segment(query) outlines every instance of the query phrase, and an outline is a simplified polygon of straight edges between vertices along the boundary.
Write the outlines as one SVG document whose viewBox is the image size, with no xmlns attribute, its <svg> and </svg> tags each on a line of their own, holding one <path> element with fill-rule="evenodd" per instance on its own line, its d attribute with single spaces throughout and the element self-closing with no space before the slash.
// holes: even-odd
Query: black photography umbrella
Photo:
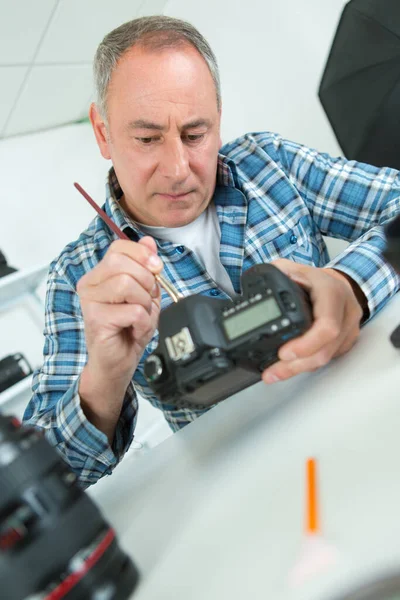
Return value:
<svg viewBox="0 0 400 600">
<path fill-rule="evenodd" d="M 400 169 L 400 0 L 351 0 L 344 8 L 331 49 L 319 89 L 319 97 L 339 143 L 346 157 L 379 166 L 390 166 Z"/>
<path fill-rule="evenodd" d="M 7 264 L 7 260 L 5 256 L 0 249 L 0 278 L 6 275 L 8 275 L 16 271 L 16 269 Z"/>
</svg>

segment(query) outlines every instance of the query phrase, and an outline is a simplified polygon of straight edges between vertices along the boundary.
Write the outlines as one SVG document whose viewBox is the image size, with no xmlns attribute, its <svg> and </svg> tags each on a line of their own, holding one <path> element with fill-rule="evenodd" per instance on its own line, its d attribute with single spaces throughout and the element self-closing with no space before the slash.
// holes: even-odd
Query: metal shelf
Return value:
<svg viewBox="0 0 400 600">
<path fill-rule="evenodd" d="M 35 294 L 37 288 L 42 282 L 48 273 L 49 267 L 49 262 L 44 265 L 36 266 L 31 268 L 20 270 L 0 278 L 0 312 L 3 312 L 7 310 L 12 306 L 21 301 L 24 296 Z"/>
<path fill-rule="evenodd" d="M 43 301 L 37 293 L 37 289 L 41 283 L 45 280 L 49 269 L 49 263 L 37 266 L 20 270 L 0 278 L 0 314 L 5 313 L 17 305 L 23 302 L 31 317 L 36 323 L 39 331 L 42 331 L 44 323 L 44 316 Z M 24 395 L 28 395 L 32 381 L 32 375 L 29 375 L 9 388 L 0 393 L 0 409 L 4 406 L 24 399 Z"/>
</svg>

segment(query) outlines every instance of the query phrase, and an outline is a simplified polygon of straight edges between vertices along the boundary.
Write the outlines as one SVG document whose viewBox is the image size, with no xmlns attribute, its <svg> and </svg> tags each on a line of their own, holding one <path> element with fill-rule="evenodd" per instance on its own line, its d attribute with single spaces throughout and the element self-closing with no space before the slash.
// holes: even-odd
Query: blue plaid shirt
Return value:
<svg viewBox="0 0 400 600">
<path fill-rule="evenodd" d="M 388 168 L 379 168 L 328 156 L 269 133 L 257 133 L 246 135 L 224 146 L 220 151 L 214 200 L 221 229 L 220 259 L 230 278 L 236 292 L 240 293 L 240 275 L 254 264 L 268 262 L 281 257 L 307 265 L 334 267 L 350 276 L 362 289 L 368 301 L 370 316 L 374 315 L 398 289 L 400 280 L 380 255 L 385 244 L 381 226 L 400 212 L 400 177 L 398 171 Z M 135 390 L 163 411 L 172 429 L 177 430 L 200 415 L 202 411 L 179 409 L 161 404 L 152 394 L 143 376 L 143 360 L 157 345 L 158 331 L 149 344 L 127 390 L 112 448 L 105 436 L 87 420 L 81 408 L 78 390 L 80 374 L 87 360 L 83 320 L 76 288 L 78 280 L 102 259 L 115 236 L 97 215 L 79 238 L 68 245 L 51 265 L 47 289 L 44 358 L 43 366 L 34 373 L 33 394 L 23 419 L 45 430 L 48 438 L 59 450 L 84 485 L 88 485 L 115 467 L 131 444 L 134 434 L 138 406 Z M 226 298 L 226 293 L 217 289 L 202 265 L 190 249 L 157 239 L 159 254 L 164 263 L 164 274 L 183 295 L 198 293 Z M 121 208 L 118 201 L 122 193 L 112 168 L 108 177 L 105 211 L 133 239 L 138 240 L 143 234 L 135 223 Z M 343 253 L 330 262 L 322 235 L 348 240 L 350 244 Z M 162 291 L 162 310 L 171 302 L 169 295 Z"/>
</svg>

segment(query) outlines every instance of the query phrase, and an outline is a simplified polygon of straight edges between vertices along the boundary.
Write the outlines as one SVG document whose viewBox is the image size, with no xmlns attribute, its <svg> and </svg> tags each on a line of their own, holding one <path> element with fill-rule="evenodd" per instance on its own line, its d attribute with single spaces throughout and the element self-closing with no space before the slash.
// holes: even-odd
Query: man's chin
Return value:
<svg viewBox="0 0 400 600">
<path fill-rule="evenodd" d="M 174 206 L 174 208 L 166 211 L 160 211 L 156 216 L 160 224 L 160 226 L 173 228 L 177 227 L 181 227 L 189 224 L 195 220 L 205 209 L 201 207 L 196 207 L 196 208 L 192 206 L 188 207 L 186 202 L 186 205 L 180 206 Z"/>
<path fill-rule="evenodd" d="M 165 216 L 160 226 L 171 228 L 182 227 L 191 223 L 196 219 L 198 215 L 188 214 L 186 211 L 182 211 L 182 214 L 173 215 L 169 214 Z"/>
</svg>

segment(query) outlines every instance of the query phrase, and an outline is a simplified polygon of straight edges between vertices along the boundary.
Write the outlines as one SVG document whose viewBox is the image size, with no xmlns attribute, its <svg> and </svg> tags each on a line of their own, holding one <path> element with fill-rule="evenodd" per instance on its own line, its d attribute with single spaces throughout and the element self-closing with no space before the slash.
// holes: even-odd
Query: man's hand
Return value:
<svg viewBox="0 0 400 600">
<path fill-rule="evenodd" d="M 347 277 L 334 269 L 325 269 L 301 265 L 285 259 L 278 259 L 272 263 L 283 272 L 307 290 L 310 295 L 313 308 L 314 321 L 310 329 L 303 335 L 287 343 L 280 348 L 278 355 L 280 360 L 264 371 L 262 375 L 263 382 L 270 383 L 287 379 L 302 372 L 313 371 L 326 364 L 334 357 L 343 354 L 352 348 L 359 334 L 360 328 L 360 323 L 363 313 L 361 306 Z"/>
<path fill-rule="evenodd" d="M 84 323 L 88 360 L 80 379 L 79 393 L 82 407 L 88 419 L 108 436 L 112 444 L 116 424 L 119 417 L 125 392 L 147 344 L 150 340 L 157 326 L 160 309 L 160 291 L 154 275 L 162 270 L 162 261 L 157 255 L 156 244 L 152 238 L 144 237 L 139 243 L 121 240 L 113 242 L 106 254 L 97 266 L 82 277 L 78 283 L 77 290 L 80 300 Z"/>
</svg>

